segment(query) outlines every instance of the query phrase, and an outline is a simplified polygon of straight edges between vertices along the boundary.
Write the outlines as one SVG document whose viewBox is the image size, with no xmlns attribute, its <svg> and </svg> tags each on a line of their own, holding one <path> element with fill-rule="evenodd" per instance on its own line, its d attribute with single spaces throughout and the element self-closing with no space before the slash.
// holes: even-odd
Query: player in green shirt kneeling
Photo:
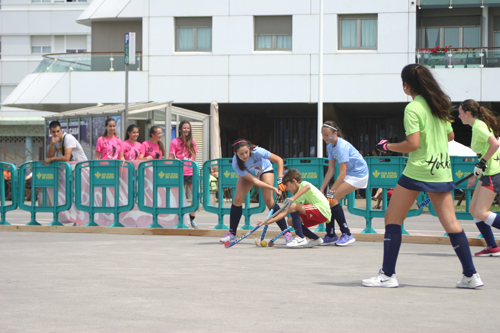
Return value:
<svg viewBox="0 0 500 333">
<path fill-rule="evenodd" d="M 306 181 L 302 181 L 300 172 L 296 169 L 291 169 L 283 176 L 282 183 L 286 186 L 286 190 L 294 194 L 291 198 L 287 198 L 284 202 L 285 210 L 269 221 L 265 224 L 270 224 L 280 220 L 289 214 L 292 216 L 288 220 L 288 224 L 292 226 L 295 230 L 296 236 L 294 240 L 285 245 L 288 247 L 313 247 L 321 244 L 324 240 L 307 228 L 324 223 L 329 223 L 331 219 L 331 212 L 329 202 L 321 192 L 313 185 Z M 305 237 L 310 238 L 307 241 Z M 260 225 L 263 221 L 258 222 Z"/>
</svg>

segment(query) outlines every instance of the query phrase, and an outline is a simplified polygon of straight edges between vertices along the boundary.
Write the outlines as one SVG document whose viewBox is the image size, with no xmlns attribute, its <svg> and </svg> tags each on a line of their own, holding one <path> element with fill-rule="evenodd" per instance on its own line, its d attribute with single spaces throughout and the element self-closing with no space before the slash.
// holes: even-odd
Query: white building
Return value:
<svg viewBox="0 0 500 333">
<path fill-rule="evenodd" d="M 55 53 L 73 53 L 90 51 L 90 28 L 75 22 L 92 0 L 2 0 L 0 10 L 0 99 L 3 103 L 14 90 L 40 63 L 44 54 Z M 43 155 L 40 149 L 42 145 L 44 132 L 44 122 L 42 116 L 50 113 L 32 110 L 42 110 L 38 106 L 17 108 L 15 104 L 11 106 L 3 105 L 0 109 L 0 150 L 2 154 L 1 161 L 21 163 L 25 160 L 38 159 Z M 53 111 L 50 107 L 45 111 Z"/>
<path fill-rule="evenodd" d="M 320 0 L 216 0 L 212 1 L 198 0 L 183 1 L 165 0 L 94 0 L 78 18 L 84 30 L 91 26 L 91 55 L 47 56 L 35 72 L 28 75 L 4 101 L 5 105 L 43 110 L 61 111 L 102 103 L 123 103 L 124 97 L 123 55 L 115 52 L 123 50 L 123 33 L 132 31 L 137 33 L 138 63 L 130 74 L 130 102 L 174 100 L 174 104 L 208 113 L 210 101 L 216 100 L 220 106 L 224 157 L 231 154 L 231 142 L 238 137 L 245 137 L 284 157 L 316 156 L 316 117 L 318 97 Z M 369 150 L 380 137 L 397 141 L 403 139 L 402 112 L 409 99 L 402 91 L 400 73 L 405 64 L 418 62 L 434 67 L 433 72 L 453 101 L 458 102 L 468 98 L 475 99 L 500 112 L 499 66 L 500 48 L 500 0 L 419 0 L 364 0 L 350 1 L 324 0 L 324 70 L 324 119 L 336 119 L 354 146 Z M 452 49 L 438 50 L 434 53 L 422 50 L 452 44 Z M 461 135 L 468 139 L 456 126 L 458 142 Z"/>
</svg>

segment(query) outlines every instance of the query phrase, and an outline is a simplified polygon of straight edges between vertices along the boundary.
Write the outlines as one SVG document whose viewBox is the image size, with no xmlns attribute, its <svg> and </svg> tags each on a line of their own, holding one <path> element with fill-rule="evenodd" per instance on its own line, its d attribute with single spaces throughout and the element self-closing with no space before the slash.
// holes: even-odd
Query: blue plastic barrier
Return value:
<svg viewBox="0 0 500 333">
<path fill-rule="evenodd" d="M 230 229 L 224 225 L 224 215 L 230 215 L 230 208 L 223 207 L 224 188 L 230 188 L 233 200 L 236 192 L 236 184 L 238 179 L 238 175 L 232 167 L 232 159 L 228 158 L 223 158 L 206 161 L 203 165 L 203 169 L 202 170 L 204 175 L 203 180 L 203 206 L 205 211 L 217 214 L 218 216 L 218 223 L 213 229 Z M 253 229 L 250 223 L 250 215 L 264 212 L 266 206 L 262 198 L 261 191 L 259 188 L 259 205 L 255 207 L 250 207 L 250 198 L 249 194 L 246 195 L 243 210 L 243 214 L 245 217 L 245 224 L 240 230 L 249 230 Z M 210 205 L 209 191 L 210 185 L 210 167 L 214 167 L 218 168 L 219 175 L 218 182 L 218 201 L 217 206 Z"/>
<path fill-rule="evenodd" d="M 0 211 L 0 225 L 11 225 L 6 220 L 6 213 L 13 210 L 17 209 L 18 205 L 18 196 L 17 192 L 18 187 L 17 180 L 17 169 L 15 165 L 10 163 L 0 162 L 0 204 L 1 202 Z M 10 183 L 11 181 L 11 204 L 9 205 L 6 204 L 6 181 L 4 177 L 4 171 L 9 171 L 11 176 Z"/>
<path fill-rule="evenodd" d="M 31 221 L 26 225 L 41 225 L 36 220 L 36 212 L 52 212 L 54 220 L 49 225 L 51 226 L 63 224 L 58 221 L 58 213 L 67 210 L 71 207 L 71 197 L 72 193 L 71 188 L 71 167 L 69 163 L 57 161 L 52 162 L 48 164 L 42 161 L 33 161 L 25 163 L 20 167 L 18 179 L 19 189 L 19 208 L 31 212 Z M 32 182 L 31 201 L 30 205 L 24 204 L 25 192 L 25 176 L 27 169 L 31 169 L 32 175 Z M 59 205 L 59 185 L 64 182 L 65 191 L 64 192 L 64 204 Z M 41 205 L 36 206 L 36 195 L 37 189 L 42 189 L 42 201 Z M 52 205 L 48 203 L 49 190 L 53 191 Z"/>
<path fill-rule="evenodd" d="M 114 223 L 109 227 L 124 227 L 119 221 L 119 214 L 123 212 L 131 210 L 134 206 L 134 177 L 135 169 L 133 164 L 127 161 L 109 160 L 97 160 L 93 161 L 87 161 L 78 163 L 75 168 L 75 204 L 76 208 L 89 214 L 89 221 L 85 226 L 99 226 L 94 221 L 94 213 L 110 213 L 114 214 Z M 127 204 L 120 206 L 120 172 L 127 172 L 127 183 L 128 189 Z M 82 204 L 82 172 L 89 172 L 89 205 Z M 95 190 L 100 188 L 102 191 L 102 206 L 95 206 Z M 114 195 L 114 202 L 112 206 L 106 206 L 107 189 L 113 191 Z"/>
<path fill-rule="evenodd" d="M 196 162 L 188 160 L 153 160 L 140 163 L 138 170 L 138 206 L 140 210 L 149 213 L 153 215 L 153 222 L 148 228 L 163 228 L 158 222 L 158 214 L 178 214 L 179 223 L 173 228 L 182 229 L 186 229 L 190 228 L 183 223 L 183 215 L 197 210 L 199 206 L 199 167 Z M 193 176 L 192 180 L 193 187 L 192 204 L 189 206 L 184 206 L 183 200 L 184 196 L 184 167 L 188 167 L 193 169 Z M 145 181 L 146 177 L 145 173 L 148 168 L 152 169 L 153 176 L 152 178 L 153 184 L 152 186 L 153 190 L 152 197 L 153 201 L 152 206 L 146 205 L 145 198 Z M 158 189 L 164 188 L 166 192 L 166 198 L 165 207 L 158 207 Z M 173 187 L 178 189 L 178 199 L 176 204 L 172 205 L 171 200 L 170 191 Z"/>
</svg>

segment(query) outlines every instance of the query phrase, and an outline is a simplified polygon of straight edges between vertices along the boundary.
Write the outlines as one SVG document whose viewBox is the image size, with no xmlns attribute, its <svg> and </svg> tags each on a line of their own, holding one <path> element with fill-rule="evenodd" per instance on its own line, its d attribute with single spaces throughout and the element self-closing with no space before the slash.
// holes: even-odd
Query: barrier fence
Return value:
<svg viewBox="0 0 500 333">
<path fill-rule="evenodd" d="M 18 205 L 18 198 L 17 191 L 18 193 L 17 176 L 17 169 L 15 165 L 10 163 L 0 162 L 0 201 L 1 205 L 0 210 L 0 225 L 11 225 L 6 220 L 6 213 L 13 210 L 17 209 Z M 10 189 L 11 204 L 7 205 L 6 203 L 7 193 Z"/>
<path fill-rule="evenodd" d="M 218 222 L 214 229 L 229 229 L 224 223 L 224 216 L 230 214 L 230 207 L 224 207 L 224 195 L 234 198 L 238 176 L 232 167 L 230 158 L 205 161 L 200 176 L 198 163 L 187 160 L 161 160 L 129 162 L 106 160 L 81 162 L 75 165 L 74 177 L 72 175 L 71 164 L 63 162 L 30 162 L 23 164 L 18 173 L 14 164 L 0 162 L 0 203 L 1 224 L 9 224 L 6 220 L 6 213 L 18 208 L 31 212 L 31 220 L 27 225 L 40 225 L 36 220 L 36 212 L 52 212 L 55 220 L 49 225 L 61 225 L 58 219 L 58 214 L 69 210 L 72 204 L 72 196 L 77 210 L 87 213 L 89 217 L 86 226 L 99 226 L 94 218 L 95 214 L 113 215 L 113 222 L 108 226 L 115 227 L 123 227 L 121 213 L 129 213 L 132 209 L 152 215 L 151 228 L 160 228 L 159 215 L 178 216 L 176 224 L 168 227 L 163 221 L 163 227 L 188 228 L 184 222 L 184 215 L 197 210 L 201 197 L 204 210 L 218 215 Z M 344 202 L 351 214 L 364 217 L 366 221 L 366 226 L 362 233 L 375 233 L 372 224 L 372 218 L 383 218 L 388 204 L 387 190 L 395 187 L 406 165 L 407 157 L 365 157 L 370 171 L 368 186 L 366 190 L 366 208 L 356 207 L 355 192 L 350 193 Z M 323 182 L 328 163 L 327 158 L 292 158 L 284 160 L 286 167 L 299 169 L 303 179 L 319 188 Z M 475 157 L 451 157 L 454 182 L 468 175 L 478 161 Z M 245 225 L 240 229 L 251 230 L 250 216 L 263 212 L 266 207 L 259 188 L 259 200 L 257 205 L 250 205 L 250 194 L 245 195 L 243 214 L 245 218 Z M 184 195 L 184 167 L 193 168 L 193 184 L 192 203 L 188 205 Z M 471 191 L 464 182 L 456 188 L 463 190 L 466 203 L 466 212 L 456 212 L 458 220 L 472 220 L 468 207 L 471 199 Z M 219 174 L 217 190 L 218 202 L 210 201 L 210 170 L 214 167 L 218 168 Z M 373 210 L 371 206 L 371 190 L 382 188 L 383 203 L 381 210 Z M 30 169 L 33 175 L 32 180 L 31 204 L 25 203 L 25 175 Z M 11 172 L 12 203 L 7 205 L 6 181 L 3 171 Z M 424 211 L 420 209 L 411 209 L 407 216 L 418 216 Z M 421 193 L 416 201 L 423 202 L 427 194 Z M 432 204 L 429 208 L 431 214 L 436 215 Z M 316 231 L 324 231 L 324 225 L 320 225 Z M 339 175 L 337 163 L 335 178 Z M 37 206 L 37 191 L 40 195 Z M 407 234 L 402 224 L 403 232 Z"/>
</svg>

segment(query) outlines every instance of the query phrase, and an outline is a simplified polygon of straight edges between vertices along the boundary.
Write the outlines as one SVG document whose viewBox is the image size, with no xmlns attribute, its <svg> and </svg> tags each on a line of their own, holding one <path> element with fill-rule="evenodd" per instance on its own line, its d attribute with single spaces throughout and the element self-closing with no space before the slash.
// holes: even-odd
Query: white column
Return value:
<svg viewBox="0 0 500 333">
<path fill-rule="evenodd" d="M 322 146 L 323 142 L 322 137 L 321 130 L 323 123 L 323 0 L 320 0 L 320 12 L 319 23 L 320 27 L 319 42 L 319 55 L 318 90 L 318 99 L 317 122 L 317 138 L 316 157 L 323 157 L 323 150 Z"/>
</svg>

